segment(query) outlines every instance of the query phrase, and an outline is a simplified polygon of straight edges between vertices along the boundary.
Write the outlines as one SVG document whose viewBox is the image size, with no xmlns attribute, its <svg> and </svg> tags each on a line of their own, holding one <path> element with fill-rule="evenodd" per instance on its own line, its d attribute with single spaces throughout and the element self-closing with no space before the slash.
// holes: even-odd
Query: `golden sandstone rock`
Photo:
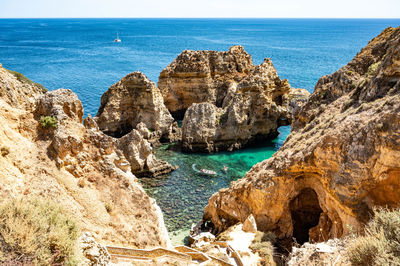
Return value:
<svg viewBox="0 0 400 266">
<path fill-rule="evenodd" d="M 295 237 L 300 243 L 311 239 L 315 241 L 324 241 L 330 238 L 339 237 L 361 226 L 369 217 L 371 210 L 374 206 L 400 207 L 400 201 L 400 94 L 400 28 L 388 28 L 370 42 L 348 64 L 332 74 L 320 78 L 308 102 L 296 111 L 291 133 L 281 148 L 273 157 L 254 166 L 243 179 L 233 182 L 229 188 L 223 189 L 211 197 L 204 213 L 204 219 L 212 221 L 219 232 L 238 222 L 243 222 L 251 213 L 256 221 L 258 230 L 274 232 L 280 238 Z"/>
<path fill-rule="evenodd" d="M 126 135 L 134 129 L 141 123 L 145 125 L 148 131 L 152 133 L 154 139 L 175 140 L 175 135 L 178 130 L 177 125 L 165 106 L 161 93 L 154 83 L 149 80 L 142 72 L 134 72 L 129 74 L 113 85 L 102 95 L 101 104 L 95 119 L 101 130 L 107 134 L 116 137 L 120 137 Z"/>
</svg>

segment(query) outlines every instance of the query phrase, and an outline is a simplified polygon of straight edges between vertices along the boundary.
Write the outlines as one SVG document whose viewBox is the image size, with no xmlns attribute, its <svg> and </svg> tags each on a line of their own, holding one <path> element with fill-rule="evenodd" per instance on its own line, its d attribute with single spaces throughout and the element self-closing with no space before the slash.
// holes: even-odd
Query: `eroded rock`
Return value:
<svg viewBox="0 0 400 266">
<path fill-rule="evenodd" d="M 222 103 L 219 108 L 216 101 L 210 100 L 206 103 L 193 103 L 186 111 L 182 127 L 182 139 L 183 149 L 187 151 L 198 151 L 215 152 L 223 150 L 234 150 L 253 143 L 276 137 L 278 134 L 277 127 L 291 123 L 292 112 L 296 111 L 303 103 L 308 96 L 308 91 L 290 88 L 289 83 L 285 80 L 280 79 L 270 59 L 266 59 L 260 66 L 253 66 L 246 72 L 238 76 L 232 77 L 233 73 L 229 72 L 228 76 L 221 75 L 227 85 L 223 89 L 219 88 L 216 90 L 223 90 Z M 190 78 L 185 85 L 189 88 Z M 191 90 L 196 90 L 195 84 Z M 219 82 L 211 86 L 217 86 Z"/>
<path fill-rule="evenodd" d="M 159 90 L 154 83 L 149 80 L 142 72 L 134 72 L 129 74 L 113 85 L 102 95 L 101 101 L 101 105 L 95 118 L 101 130 L 107 134 L 116 137 L 120 137 L 128 134 L 131 130 L 136 128 L 140 122 L 144 124 L 154 138 L 166 140 L 175 139 L 174 134 L 179 130 L 174 123 L 174 120 L 165 106 L 163 98 Z"/>
<path fill-rule="evenodd" d="M 298 109 L 292 132 L 281 148 L 273 157 L 254 166 L 243 179 L 231 183 L 230 188 L 221 190 L 210 198 L 209 203 L 205 210 L 204 220 L 211 220 L 220 232 L 238 222 L 243 222 L 251 214 L 255 217 L 258 229 L 265 232 L 272 231 L 281 238 L 303 235 L 313 241 L 324 241 L 347 234 L 351 229 L 359 228 L 369 217 L 369 213 L 374 206 L 382 206 L 399 207 L 400 169 L 400 28 L 388 28 L 370 42 L 349 64 L 332 74 L 321 78 L 309 100 Z M 297 227 L 299 223 L 304 226 Z"/>
<path fill-rule="evenodd" d="M 105 266 L 110 265 L 111 259 L 111 257 L 108 252 L 105 246 L 98 243 L 97 242 L 94 238 L 89 232 L 85 232 L 80 238 L 79 241 L 80 247 L 84 256 L 87 260 L 83 262 L 84 265 L 97 266 Z"/>
<path fill-rule="evenodd" d="M 246 76 L 254 67 L 251 57 L 247 52 L 245 52 L 242 46 L 233 46 L 227 52 L 207 51 L 199 51 L 185 50 L 168 66 L 160 73 L 158 85 L 164 97 L 165 104 L 175 118 L 182 119 L 186 110 L 194 103 L 208 102 L 220 107 L 232 81 L 239 80 Z"/>
<path fill-rule="evenodd" d="M 0 159 L 0 198 L 17 197 L 30 194 L 51 198 L 57 201 L 69 211 L 83 230 L 89 232 L 102 243 L 139 248 L 149 248 L 158 246 L 169 247 L 170 243 L 161 212 L 155 201 L 147 195 L 131 171 L 135 160 L 148 162 L 143 164 L 144 170 L 154 158 L 145 148 L 150 145 L 141 137 L 133 140 L 143 144 L 135 156 L 119 148 L 121 139 L 115 139 L 102 133 L 89 115 L 82 124 L 83 111 L 82 105 L 76 95 L 69 90 L 61 89 L 45 93 L 43 92 L 33 93 L 29 84 L 18 87 L 21 81 L 9 73 L 0 69 L 0 91 L 13 90 L 8 93 L 2 93 L 0 99 L 0 123 L 5 126 L 0 127 L 0 147 L 6 147 L 11 151 Z M 40 122 L 41 116 L 51 116 L 57 120 L 57 127 L 50 126 L 46 129 Z M 126 148 L 135 145 L 135 141 L 125 144 Z M 13 86 L 3 87 L 3 84 L 13 84 Z M 19 101 L 10 100 L 10 95 Z M 23 104 L 26 98 L 29 104 Z"/>
</svg>

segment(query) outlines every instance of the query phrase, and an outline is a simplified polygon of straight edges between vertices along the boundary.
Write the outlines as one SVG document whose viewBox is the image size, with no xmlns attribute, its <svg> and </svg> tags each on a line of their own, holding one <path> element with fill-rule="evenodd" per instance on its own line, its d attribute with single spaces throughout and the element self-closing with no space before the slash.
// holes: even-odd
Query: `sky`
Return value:
<svg viewBox="0 0 400 266">
<path fill-rule="evenodd" d="M 0 0 L 0 18 L 53 18 L 114 17 L 135 18 L 152 17 L 178 17 L 186 18 L 190 17 L 197 18 L 201 17 L 212 18 L 218 17 L 223 18 L 238 18 L 242 17 L 249 18 L 400 18 L 400 0 L 199 0 L 195 1 L 191 0 Z"/>
</svg>

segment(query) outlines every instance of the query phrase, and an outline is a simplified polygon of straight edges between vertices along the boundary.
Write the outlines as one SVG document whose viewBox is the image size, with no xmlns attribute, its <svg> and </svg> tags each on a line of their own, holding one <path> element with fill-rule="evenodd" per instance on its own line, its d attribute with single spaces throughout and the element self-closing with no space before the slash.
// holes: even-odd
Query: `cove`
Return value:
<svg viewBox="0 0 400 266">
<path fill-rule="evenodd" d="M 158 158 L 165 160 L 174 165 L 179 165 L 178 169 L 171 173 L 157 178 L 141 178 L 140 180 L 146 192 L 155 199 L 162 210 L 167 229 L 174 244 L 181 244 L 190 229 L 192 223 L 196 223 L 202 218 L 204 206 L 206 206 L 211 195 L 222 188 L 229 187 L 230 183 L 244 176 L 247 171 L 255 164 L 269 158 L 280 148 L 290 132 L 290 126 L 279 127 L 279 134 L 277 138 L 273 140 L 260 143 L 251 147 L 231 152 L 224 152 L 213 154 L 185 153 L 171 149 L 168 149 L 169 145 L 164 145 L 153 150 Z M 212 177 L 200 175 L 193 170 L 193 163 L 198 168 L 204 168 L 213 170 L 217 172 L 216 176 Z M 226 174 L 221 169 L 225 166 L 229 168 Z"/>
</svg>

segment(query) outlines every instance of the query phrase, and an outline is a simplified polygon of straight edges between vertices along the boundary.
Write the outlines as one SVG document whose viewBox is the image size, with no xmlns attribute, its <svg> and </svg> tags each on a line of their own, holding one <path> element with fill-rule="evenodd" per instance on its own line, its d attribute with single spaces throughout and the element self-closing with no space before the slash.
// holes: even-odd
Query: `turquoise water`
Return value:
<svg viewBox="0 0 400 266">
<path fill-rule="evenodd" d="M 257 147 L 252 147 L 233 152 L 224 152 L 216 154 L 191 154 L 178 152 L 168 149 L 168 144 L 156 149 L 156 156 L 167 161 L 173 165 L 178 165 L 179 169 L 165 176 L 156 178 L 142 178 L 140 179 L 145 189 L 150 195 L 156 199 L 158 204 L 163 211 L 167 229 L 171 232 L 184 229 L 190 229 L 191 223 L 196 223 L 202 218 L 203 210 L 207 203 L 210 196 L 221 188 L 229 187 L 231 181 L 237 180 L 241 177 L 255 164 L 271 157 L 274 152 L 281 146 L 290 132 L 290 126 L 279 128 L 280 133 L 278 137 L 274 140 L 257 145 Z M 213 177 L 199 175 L 192 167 L 195 163 L 197 169 L 204 168 L 216 171 L 217 175 Z M 220 170 L 225 166 L 229 168 L 226 174 Z"/>
</svg>

